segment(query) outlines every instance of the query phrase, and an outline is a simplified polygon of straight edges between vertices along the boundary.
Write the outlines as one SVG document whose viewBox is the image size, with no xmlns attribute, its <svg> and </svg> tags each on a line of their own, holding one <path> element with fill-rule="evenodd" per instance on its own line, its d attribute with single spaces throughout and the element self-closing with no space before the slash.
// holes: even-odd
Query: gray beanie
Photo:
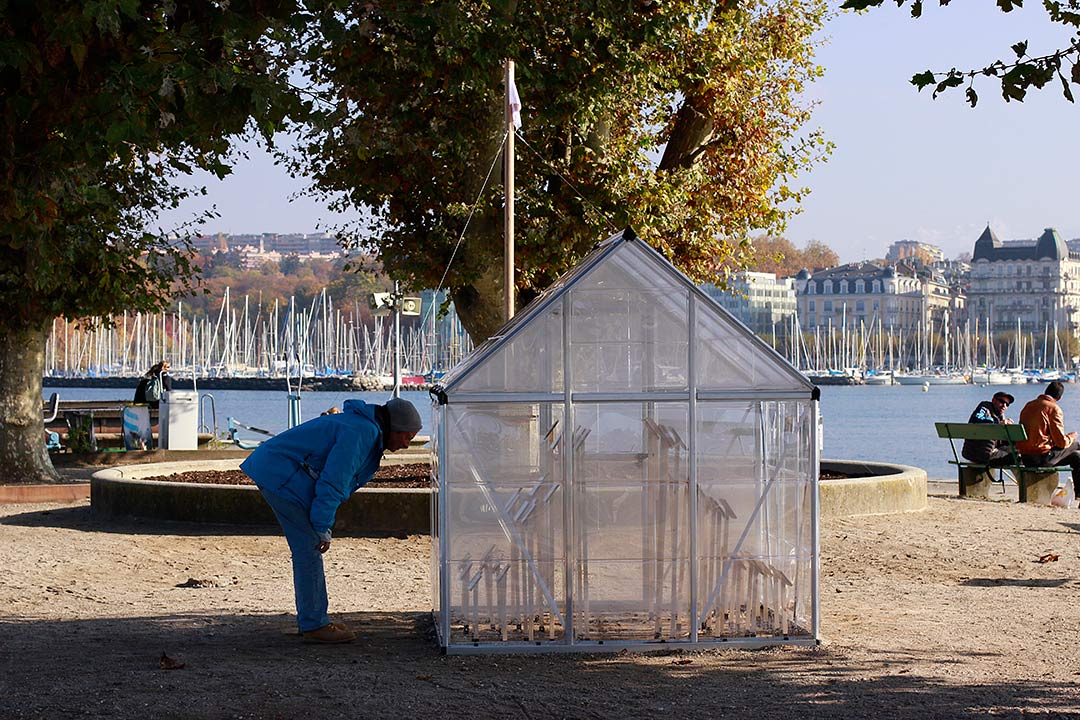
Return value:
<svg viewBox="0 0 1080 720">
<path fill-rule="evenodd" d="M 422 422 L 419 413 L 411 402 L 395 396 L 385 403 L 389 418 L 389 428 L 391 432 L 419 432 L 422 426 Z"/>
</svg>

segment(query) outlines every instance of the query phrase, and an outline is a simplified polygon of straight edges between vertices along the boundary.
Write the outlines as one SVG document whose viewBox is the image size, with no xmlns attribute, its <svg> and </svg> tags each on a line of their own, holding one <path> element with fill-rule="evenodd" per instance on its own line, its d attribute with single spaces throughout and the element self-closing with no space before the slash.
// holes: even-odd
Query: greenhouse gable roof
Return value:
<svg viewBox="0 0 1080 720">
<path fill-rule="evenodd" d="M 456 366 L 434 392 L 444 401 L 456 394 L 537 394 L 552 396 L 563 394 L 567 372 L 573 394 L 687 393 L 692 384 L 700 396 L 711 391 L 723 395 L 782 393 L 810 396 L 814 385 L 787 361 L 719 305 L 652 247 L 627 229 L 609 237 Z"/>
</svg>

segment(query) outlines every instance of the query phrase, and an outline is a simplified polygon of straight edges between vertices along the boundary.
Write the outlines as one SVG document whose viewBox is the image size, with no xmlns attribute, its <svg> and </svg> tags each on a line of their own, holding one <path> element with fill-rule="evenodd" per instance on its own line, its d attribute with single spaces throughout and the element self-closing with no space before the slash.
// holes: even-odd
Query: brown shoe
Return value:
<svg viewBox="0 0 1080 720">
<path fill-rule="evenodd" d="M 311 643 L 334 644 L 346 643 L 351 642 L 356 639 L 356 634 L 343 625 L 335 623 L 332 623 L 323 627 L 302 633 L 302 641 Z"/>
</svg>

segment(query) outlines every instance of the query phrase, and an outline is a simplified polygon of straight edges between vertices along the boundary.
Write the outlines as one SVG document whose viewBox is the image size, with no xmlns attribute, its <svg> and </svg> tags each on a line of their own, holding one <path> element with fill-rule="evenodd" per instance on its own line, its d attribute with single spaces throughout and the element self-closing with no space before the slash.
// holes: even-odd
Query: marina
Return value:
<svg viewBox="0 0 1080 720">
<path fill-rule="evenodd" d="M 127 314 L 111 317 L 109 323 L 90 326 L 55 318 L 47 339 L 44 375 L 48 378 L 123 378 L 137 376 L 162 358 L 170 361 L 173 377 L 200 378 L 264 378 L 351 377 L 368 389 L 393 385 L 395 350 L 400 347 L 400 367 L 413 385 L 429 382 L 460 361 L 472 348 L 472 342 L 455 314 L 439 317 L 435 295 L 429 292 L 410 315 L 420 316 L 403 324 L 396 342 L 394 317 L 384 313 L 363 312 L 358 304 L 343 309 L 336 306 L 324 287 L 306 307 L 291 296 L 288 301 L 274 300 L 266 312 L 247 296 L 234 300 L 226 288 L 216 317 L 186 317 L 182 300 L 173 312 Z"/>
</svg>

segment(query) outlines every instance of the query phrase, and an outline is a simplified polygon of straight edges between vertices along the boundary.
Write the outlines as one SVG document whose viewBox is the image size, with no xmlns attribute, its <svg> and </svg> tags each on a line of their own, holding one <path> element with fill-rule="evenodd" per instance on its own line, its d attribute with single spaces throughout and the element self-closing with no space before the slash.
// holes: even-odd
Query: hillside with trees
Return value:
<svg viewBox="0 0 1080 720">
<path fill-rule="evenodd" d="M 836 266 L 839 261 L 837 254 L 826 244 L 816 240 L 810 240 L 801 251 L 790 240 L 779 236 L 762 236 L 752 240 L 753 252 L 752 259 L 748 268 L 756 271 L 774 273 L 779 277 L 794 275 L 804 268 L 813 271 Z"/>
<path fill-rule="evenodd" d="M 336 307 L 343 310 L 358 311 L 362 321 L 369 322 L 371 317 L 368 301 L 371 293 L 389 291 L 394 284 L 382 271 L 381 265 L 372 258 L 351 258 L 348 270 L 344 258 L 330 260 L 289 255 L 277 260 L 268 260 L 254 268 L 244 268 L 240 254 L 227 252 L 195 256 L 193 264 L 201 269 L 199 289 L 181 296 L 186 315 L 213 316 L 220 307 L 227 287 L 233 299 L 248 297 L 252 310 L 270 311 L 275 301 L 286 303 L 293 297 L 299 306 L 307 306 L 325 289 Z"/>
</svg>

